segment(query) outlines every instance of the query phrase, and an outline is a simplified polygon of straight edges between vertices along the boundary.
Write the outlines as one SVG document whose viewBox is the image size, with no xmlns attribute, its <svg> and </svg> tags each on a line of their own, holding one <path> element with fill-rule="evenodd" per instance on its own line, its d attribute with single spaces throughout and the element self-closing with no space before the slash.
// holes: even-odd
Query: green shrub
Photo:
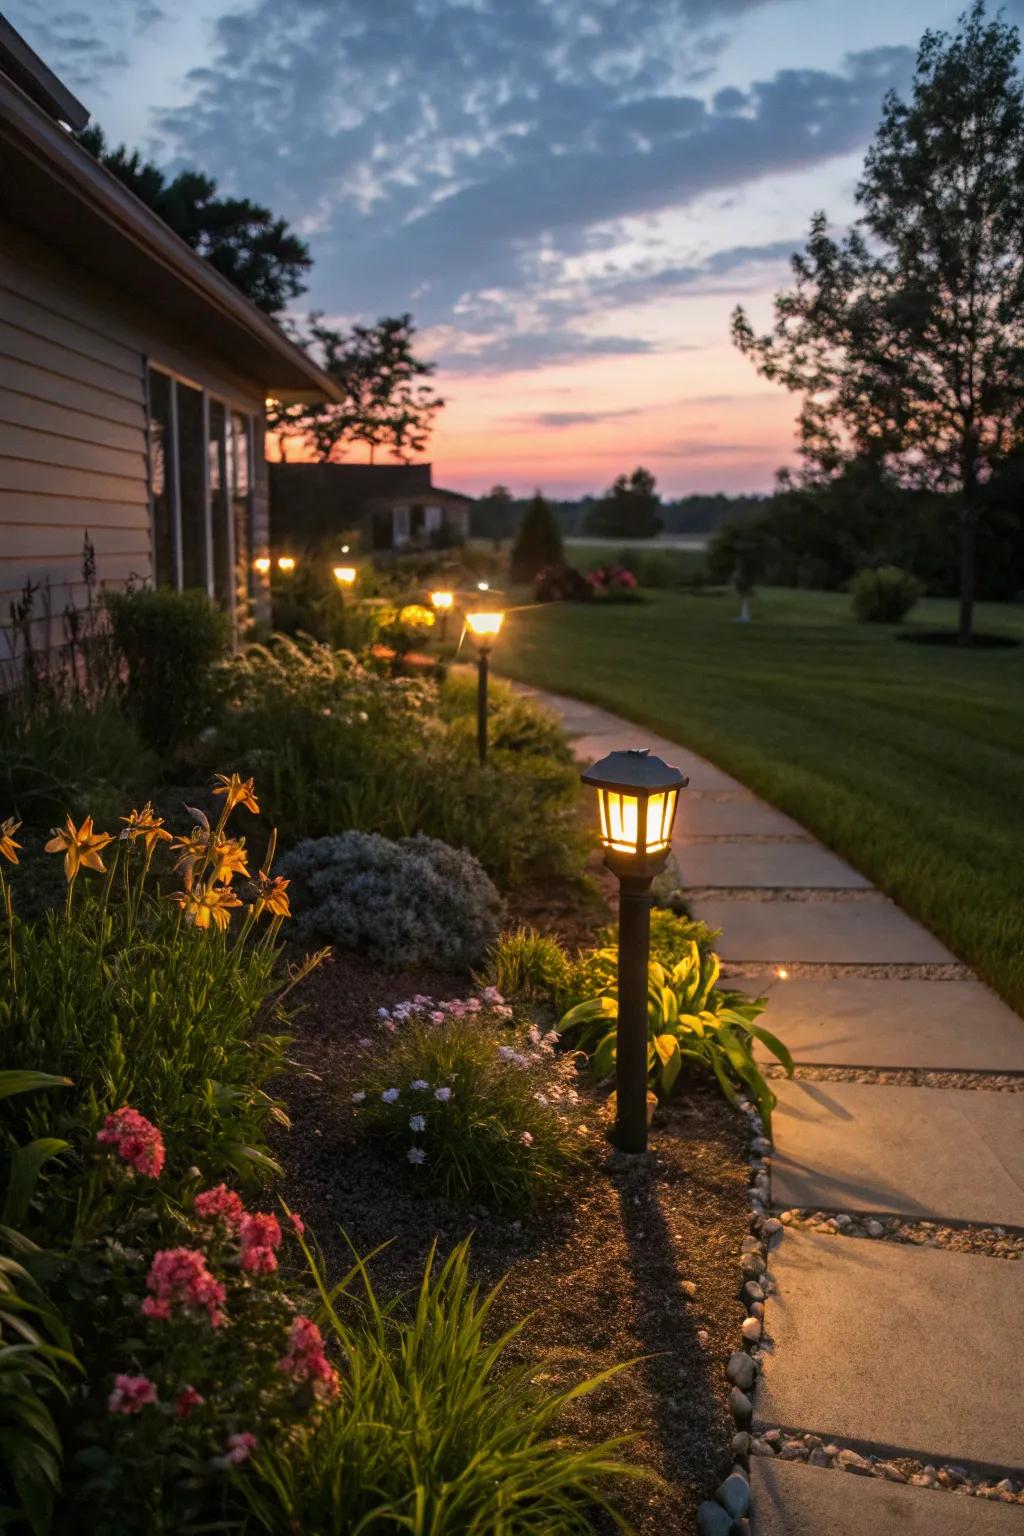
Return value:
<svg viewBox="0 0 1024 1536">
<path fill-rule="evenodd" d="M 738 1103 L 736 1084 L 751 1092 L 766 1128 L 776 1099 L 754 1059 L 752 1042 L 755 1037 L 768 1046 L 791 1074 L 793 1063 L 784 1045 L 755 1021 L 766 1005 L 763 999 L 750 999 L 737 992 L 717 991 L 720 964 L 716 955 L 702 959 L 696 942 L 690 942 L 686 955 L 671 970 L 652 960 L 649 967 L 648 1000 L 648 1070 L 650 1082 L 663 1097 L 671 1094 L 685 1062 L 712 1072 L 728 1101 Z M 562 1019 L 559 1028 L 589 1053 L 592 1067 L 599 1077 L 609 1076 L 615 1066 L 618 1011 L 616 950 L 604 951 L 600 959 L 608 978 L 596 994 L 573 1007 Z"/>
<path fill-rule="evenodd" d="M 572 963 L 566 951 L 556 938 L 538 933 L 533 927 L 521 926 L 516 930 L 503 932 L 487 953 L 485 969 L 486 980 L 508 999 L 543 1000 L 558 1007 L 568 990 L 572 973 Z"/>
<path fill-rule="evenodd" d="M 411 1165 L 411 1175 L 454 1199 L 479 1201 L 508 1210 L 521 1210 L 552 1193 L 586 1154 L 586 1136 L 581 1133 L 574 1059 L 556 1052 L 557 1034 L 543 1034 L 536 1024 L 517 1032 L 510 1025 L 512 1010 L 495 990 L 482 998 L 434 1004 L 429 998 L 398 1005 L 382 1022 L 384 1045 L 368 1054 L 355 1099 L 360 1130 L 380 1140 Z"/>
<path fill-rule="evenodd" d="M 616 1480 L 647 1475 L 620 1459 L 623 1440 L 581 1446 L 559 1424 L 573 1401 L 599 1387 L 624 1366 L 555 1394 L 546 1388 L 536 1363 L 514 1364 L 509 1359 L 521 1328 L 495 1335 L 491 1317 L 500 1287 L 483 1296 L 470 1284 L 468 1244 L 456 1247 L 439 1270 L 431 1253 L 411 1317 L 394 1314 L 376 1295 L 365 1265 L 356 1266 L 364 1295 L 350 1298 L 351 1280 L 330 1291 L 317 1270 L 325 1328 L 345 1362 L 339 1397 L 325 1407 L 312 1434 L 302 1440 L 278 1442 L 256 1456 L 252 1475 L 241 1484 L 256 1527 L 266 1532 L 299 1531 L 325 1536 L 399 1529 L 440 1536 L 589 1536 L 598 1508 L 618 1530 L 628 1529 L 609 1501 Z"/>
<path fill-rule="evenodd" d="M 899 623 L 914 606 L 923 593 L 923 588 L 913 575 L 894 566 L 888 566 L 875 569 L 864 569 L 856 573 L 849 583 L 852 610 L 858 622 Z"/>
<path fill-rule="evenodd" d="M 561 563 L 563 556 L 562 536 L 551 508 L 538 491 L 524 511 L 517 534 L 510 553 L 509 571 L 512 582 L 531 582 L 543 568 Z"/>
<path fill-rule="evenodd" d="M 0 805 L 34 828 L 47 826 L 70 810 L 77 818 L 91 810 L 98 814 L 115 814 L 126 807 L 124 802 L 157 776 L 158 761 L 154 753 L 143 745 L 138 729 L 111 700 L 92 705 L 80 696 L 44 698 L 31 705 L 12 697 L 0 711 Z"/>
<path fill-rule="evenodd" d="M 498 679 L 490 678 L 488 692 L 489 748 L 491 752 L 507 752 L 539 757 L 567 766 L 575 762 L 563 725 L 552 711 Z M 441 718 L 450 724 L 461 726 L 463 734 L 472 731 L 475 745 L 477 694 L 477 677 L 462 672 L 450 675 L 440 689 L 439 704 Z"/>
<path fill-rule="evenodd" d="M 390 970 L 432 965 L 442 969 L 462 970 L 479 961 L 496 934 L 501 902 L 496 889 L 478 862 L 469 854 L 422 835 L 393 842 L 373 833 L 350 831 L 336 837 L 302 840 L 281 862 L 281 873 L 292 882 L 297 914 L 296 933 L 300 938 L 320 940 L 362 952 Z"/>
<path fill-rule="evenodd" d="M 212 718 L 216 698 L 214 671 L 228 644 L 229 626 L 225 616 L 200 590 L 178 592 L 162 589 L 134 589 L 105 595 L 114 644 L 124 663 L 122 694 L 125 711 L 134 720 L 147 744 L 161 750 L 189 743 Z"/>
</svg>

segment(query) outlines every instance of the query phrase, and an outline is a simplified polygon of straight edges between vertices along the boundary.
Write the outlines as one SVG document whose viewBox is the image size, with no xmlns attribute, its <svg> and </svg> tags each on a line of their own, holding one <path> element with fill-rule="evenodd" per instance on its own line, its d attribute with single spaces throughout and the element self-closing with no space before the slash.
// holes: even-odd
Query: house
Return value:
<svg viewBox="0 0 1024 1536">
<path fill-rule="evenodd" d="M 98 586 L 117 588 L 130 580 L 204 589 L 231 614 L 238 630 L 249 617 L 269 617 L 269 577 L 254 565 L 268 550 L 269 520 L 263 418 L 267 395 L 287 401 L 337 400 L 337 387 L 285 334 L 89 155 L 71 135 L 88 123 L 88 112 L 0 16 L 0 625 L 28 583 L 37 588 L 37 600 L 57 614 L 84 601 L 83 546 L 91 543 Z M 37 604 L 36 646 L 55 643 Z"/>
<path fill-rule="evenodd" d="M 381 465 L 283 462 L 270 464 L 271 543 L 277 551 L 295 548 L 318 549 L 346 535 L 357 535 L 362 549 L 379 552 L 446 546 L 466 541 L 472 497 L 433 486 L 431 464 Z"/>
</svg>

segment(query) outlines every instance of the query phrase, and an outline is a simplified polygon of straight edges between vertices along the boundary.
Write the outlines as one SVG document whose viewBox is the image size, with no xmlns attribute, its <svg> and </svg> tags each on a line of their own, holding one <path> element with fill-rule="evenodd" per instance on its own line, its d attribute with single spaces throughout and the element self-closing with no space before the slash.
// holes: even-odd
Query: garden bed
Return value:
<svg viewBox="0 0 1024 1536">
<path fill-rule="evenodd" d="M 530 1320 L 512 1355 L 545 1360 L 543 1383 L 558 1390 L 631 1359 L 639 1363 L 572 1407 L 563 1428 L 587 1442 L 619 1434 L 636 1435 L 627 1457 L 663 1478 L 664 1487 L 636 1481 L 620 1488 L 616 1503 L 641 1532 L 693 1529 L 696 1508 L 729 1469 L 731 1429 L 723 1367 L 738 1340 L 742 1316 L 737 1258 L 748 1218 L 745 1122 L 706 1084 L 695 1084 L 658 1115 L 650 1159 L 622 1159 L 601 1147 L 565 1199 L 546 1214 L 514 1221 L 481 1206 L 464 1207 L 420 1190 L 417 1173 L 355 1134 L 351 1094 L 361 1085 L 361 1039 L 371 1030 L 378 1010 L 416 994 L 448 996 L 460 986 L 453 976 L 427 972 L 384 974 L 355 957 L 338 954 L 302 985 L 293 1056 L 306 1070 L 282 1085 L 293 1129 L 279 1136 L 276 1151 L 286 1170 L 285 1196 L 315 1230 L 330 1271 L 340 1276 L 356 1251 L 365 1254 L 385 1243 L 370 1267 L 381 1296 L 397 1298 L 414 1290 L 434 1239 L 442 1255 L 471 1233 L 474 1277 L 485 1287 L 509 1272 L 494 1326 Z M 582 916 L 566 898 L 562 917 L 577 931 Z"/>
</svg>

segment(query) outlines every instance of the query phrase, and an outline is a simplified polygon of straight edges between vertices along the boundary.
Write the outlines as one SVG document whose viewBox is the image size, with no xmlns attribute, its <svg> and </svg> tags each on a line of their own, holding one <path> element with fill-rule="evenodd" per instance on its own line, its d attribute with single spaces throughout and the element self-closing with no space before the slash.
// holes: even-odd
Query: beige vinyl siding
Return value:
<svg viewBox="0 0 1024 1536">
<path fill-rule="evenodd" d="M 35 611 L 49 610 L 36 642 L 48 646 L 61 642 L 60 615 L 69 603 L 81 607 L 86 590 L 81 576 L 85 536 L 96 549 L 96 579 L 101 589 L 151 577 L 152 563 L 146 428 L 146 370 L 149 363 L 215 395 L 262 424 L 263 388 L 205 352 L 201 340 L 167 329 L 159 314 L 146 312 L 0 219 L 0 627 L 8 624 L 11 603 L 17 602 L 27 582 L 39 586 Z M 266 539 L 266 479 L 262 439 L 255 443 L 254 525 Z"/>
</svg>

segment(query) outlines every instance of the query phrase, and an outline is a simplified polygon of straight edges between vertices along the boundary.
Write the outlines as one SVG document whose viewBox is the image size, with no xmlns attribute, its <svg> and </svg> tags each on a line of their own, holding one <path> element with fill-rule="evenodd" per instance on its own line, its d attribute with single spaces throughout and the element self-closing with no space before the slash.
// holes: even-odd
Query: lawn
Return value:
<svg viewBox="0 0 1024 1536">
<path fill-rule="evenodd" d="M 1024 648 L 970 651 L 899 642 L 892 627 L 853 623 L 845 595 L 766 589 L 753 602 L 754 623 L 736 625 L 734 596 L 651 593 L 641 605 L 533 607 L 514 614 L 501 650 L 500 667 L 510 676 L 607 706 L 702 753 L 811 830 L 917 917 L 1020 1011 L 1024 1011 L 1024 885 L 1020 876 L 1024 837 Z M 1024 639 L 1024 607 L 981 605 L 977 629 Z M 908 632 L 953 624 L 953 603 L 929 600 L 919 606 L 904 627 Z"/>
</svg>

